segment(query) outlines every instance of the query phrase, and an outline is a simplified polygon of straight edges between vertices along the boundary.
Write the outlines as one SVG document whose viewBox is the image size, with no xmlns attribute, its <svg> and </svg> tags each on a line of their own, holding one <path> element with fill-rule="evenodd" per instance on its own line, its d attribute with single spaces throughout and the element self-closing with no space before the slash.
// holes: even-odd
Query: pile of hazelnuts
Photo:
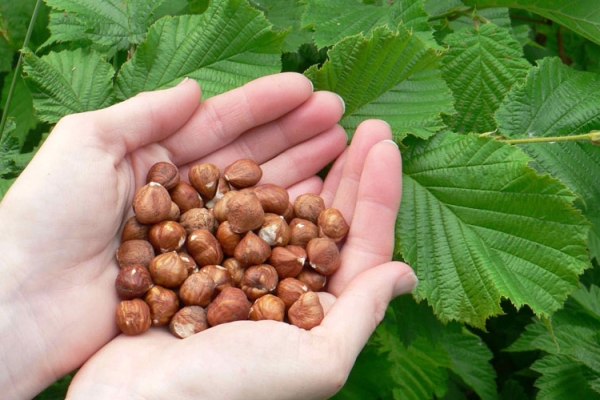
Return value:
<svg viewBox="0 0 600 400">
<path fill-rule="evenodd" d="M 116 311 L 116 322 L 121 331 L 128 335 L 142 334 L 152 326 L 168 326 L 171 333 L 182 339 L 216 325 L 241 320 L 272 320 L 286 322 L 308 330 L 320 324 L 325 315 L 316 292 L 323 290 L 327 280 L 340 266 L 340 244 L 350 228 L 339 210 L 326 207 L 322 198 L 315 194 L 302 194 L 291 203 L 287 190 L 275 184 L 258 184 L 262 177 L 262 168 L 251 159 L 239 159 L 221 171 L 217 166 L 207 163 L 193 165 L 189 171 L 189 184 L 181 179 L 178 168 L 169 162 L 158 162 L 149 169 L 145 185 L 136 190 L 132 204 L 135 215 L 125 222 L 116 258 L 120 269 L 115 284 L 117 294 L 121 300 Z"/>
</svg>

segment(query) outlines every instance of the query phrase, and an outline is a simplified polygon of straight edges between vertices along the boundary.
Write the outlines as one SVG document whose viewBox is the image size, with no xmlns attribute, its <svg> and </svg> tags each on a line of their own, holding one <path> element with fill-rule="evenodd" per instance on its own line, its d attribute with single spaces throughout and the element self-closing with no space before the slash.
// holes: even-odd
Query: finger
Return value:
<svg viewBox="0 0 600 400">
<path fill-rule="evenodd" d="M 323 183 L 320 177 L 316 176 L 313 176 L 288 188 L 289 198 L 290 202 L 293 204 L 295 200 L 299 195 L 307 193 L 320 193 Z"/>
<path fill-rule="evenodd" d="M 375 267 L 363 272 L 355 278 L 341 294 L 330 309 L 319 327 L 314 328 L 311 332 L 320 334 L 319 330 L 324 328 L 340 344 L 340 354 L 346 354 L 352 363 L 377 326 L 383 319 L 388 304 L 392 298 L 413 291 L 418 281 L 412 269 L 406 264 L 399 262 L 389 262 Z"/>
<path fill-rule="evenodd" d="M 397 146 L 389 140 L 385 140 L 372 147 L 365 160 L 363 172 L 360 178 L 354 215 L 346 241 L 341 251 L 343 265 L 330 280 L 328 290 L 335 295 L 339 295 L 346 285 L 350 281 L 359 273 L 375 265 L 381 264 L 390 260 L 392 256 L 394 245 L 394 233 L 395 223 L 401 196 L 401 164 L 400 153 Z"/>
<path fill-rule="evenodd" d="M 192 117 L 177 134 L 165 140 L 161 143 L 173 156 L 172 161 L 177 165 L 182 165 L 198 159 L 217 150 L 233 141 L 241 134 L 252 128 L 274 120 L 286 114 L 307 100 L 313 92 L 312 85 L 308 79 L 299 73 L 281 73 L 259 78 L 248 83 L 243 86 L 206 100 L 202 102 Z"/>
<path fill-rule="evenodd" d="M 122 159 L 126 154 L 149 143 L 155 142 L 169 136 L 183 126 L 197 108 L 200 100 L 200 89 L 198 83 L 192 80 L 187 80 L 175 87 L 163 90 L 152 92 L 141 93 L 132 98 L 125 101 L 101 110 L 71 115 L 58 122 L 61 127 L 58 131 L 65 135 L 76 136 L 75 142 L 79 143 L 83 140 L 91 140 L 110 152 L 118 160 Z M 81 135 L 82 127 L 90 126 L 96 135 Z"/>
<path fill-rule="evenodd" d="M 264 173 L 261 182 L 272 182 L 284 187 L 288 187 L 295 184 L 316 174 L 328 164 L 341 154 L 346 146 L 347 137 L 343 128 L 338 125 L 334 126 L 318 135 L 287 150 L 262 165 Z"/>
<path fill-rule="evenodd" d="M 234 161 L 243 158 L 250 158 L 259 163 L 269 160 L 283 151 L 312 137 L 334 126 L 342 116 L 343 108 L 338 96 L 330 92 L 320 91 L 310 96 L 305 102 L 289 113 L 271 122 L 251 129 L 226 146 L 201 159 L 201 162 L 209 162 L 223 168 Z"/>
<path fill-rule="evenodd" d="M 352 221 L 357 198 L 357 192 L 365 160 L 370 149 L 377 143 L 391 138 L 391 130 L 389 125 L 381 120 L 367 120 L 360 124 L 357 128 L 351 143 L 347 151 L 348 153 L 342 167 L 341 162 L 332 169 L 326 178 L 322 195 L 328 204 L 340 210 L 350 225 Z"/>
</svg>

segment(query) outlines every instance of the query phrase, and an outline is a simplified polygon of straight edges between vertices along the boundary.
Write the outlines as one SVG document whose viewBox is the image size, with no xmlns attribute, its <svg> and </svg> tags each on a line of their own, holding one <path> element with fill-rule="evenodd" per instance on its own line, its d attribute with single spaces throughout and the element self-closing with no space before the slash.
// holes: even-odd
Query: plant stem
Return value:
<svg viewBox="0 0 600 400">
<path fill-rule="evenodd" d="M 22 50 L 27 47 L 31 36 L 36 18 L 42 2 L 41 0 L 37 0 L 36 4 L 33 11 L 32 15 L 24 41 L 20 51 L 16 67 L 15 68 L 8 94 L 6 102 L 3 109 L 2 119 L 0 121 L 0 140 L 1 142 L 8 115 L 9 107 L 16 84 L 17 80 L 19 76 L 22 62 L 23 55 Z"/>
<path fill-rule="evenodd" d="M 600 139 L 600 131 L 592 131 L 585 134 L 573 135 L 569 136 L 549 137 L 539 137 L 516 139 L 509 139 L 497 138 L 497 140 L 510 144 L 542 143 L 543 142 L 555 142 L 574 141 L 587 140 L 596 141 Z"/>
</svg>

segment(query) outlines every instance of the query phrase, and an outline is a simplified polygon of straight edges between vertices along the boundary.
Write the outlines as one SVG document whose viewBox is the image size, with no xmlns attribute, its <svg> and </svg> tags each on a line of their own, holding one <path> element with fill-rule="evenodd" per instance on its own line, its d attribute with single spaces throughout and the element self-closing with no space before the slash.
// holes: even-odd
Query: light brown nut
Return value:
<svg viewBox="0 0 600 400">
<path fill-rule="evenodd" d="M 309 330 L 321 323 L 324 317 L 324 311 L 318 296 L 315 292 L 308 292 L 301 295 L 299 299 L 288 309 L 288 318 L 291 324 L 303 329 Z"/>
<path fill-rule="evenodd" d="M 244 233 L 261 227 L 264 221 L 264 212 L 260 203 L 260 202 L 254 193 L 250 191 L 237 191 L 227 200 L 227 221 L 229 221 L 231 230 L 237 233 Z"/>
<path fill-rule="evenodd" d="M 306 193 L 299 196 L 295 199 L 294 204 L 294 213 L 297 218 L 301 218 L 306 219 L 310 221 L 316 225 L 319 214 L 325 209 L 325 204 L 323 199 L 319 195 L 310 193 Z"/>
<path fill-rule="evenodd" d="M 310 267 L 306 267 L 295 277 L 300 281 L 308 286 L 309 290 L 317 292 L 323 290 L 327 282 L 327 277 L 320 273 Z"/>
<path fill-rule="evenodd" d="M 199 229 L 206 229 L 214 234 L 215 230 L 215 218 L 212 211 L 205 208 L 192 208 L 184 213 L 180 216 L 179 223 L 183 226 L 185 230 L 188 235 L 193 231 Z"/>
<path fill-rule="evenodd" d="M 215 283 L 209 275 L 204 273 L 196 272 L 188 277 L 183 283 L 179 289 L 179 297 L 184 305 L 196 305 L 204 307 L 208 305 L 213 295 L 216 285 Z"/>
<path fill-rule="evenodd" d="M 162 326 L 167 325 L 172 317 L 179 310 L 179 300 L 177 295 L 174 291 L 155 284 L 145 295 L 144 300 L 148 305 L 150 309 L 151 322 L 152 326 Z"/>
<path fill-rule="evenodd" d="M 228 221 L 223 221 L 218 227 L 215 235 L 221 246 L 225 255 L 232 256 L 236 247 L 240 242 L 245 235 L 236 233 L 231 230 L 230 225 Z"/>
<path fill-rule="evenodd" d="M 220 292 L 226 287 L 232 286 L 232 278 L 227 268 L 220 265 L 207 265 L 202 267 L 199 271 L 200 273 L 208 275 L 215 283 L 215 292 Z"/>
<path fill-rule="evenodd" d="M 117 307 L 115 317 L 116 322 L 121 332 L 131 336 L 138 335 L 147 331 L 151 325 L 150 311 L 148 306 L 142 299 L 135 299 L 131 300 L 125 300 L 120 302 Z"/>
<path fill-rule="evenodd" d="M 241 320 L 248 320 L 251 304 L 242 290 L 238 288 L 228 287 L 223 290 L 208 306 L 206 310 L 207 319 L 210 326 L 214 326 L 225 323 Z"/>
<path fill-rule="evenodd" d="M 316 225 L 310 221 L 300 218 L 295 218 L 289 223 L 290 231 L 290 236 L 289 245 L 296 245 L 305 248 L 309 241 L 314 238 L 318 237 L 318 229 Z"/>
<path fill-rule="evenodd" d="M 271 255 L 271 248 L 268 243 L 267 243 L 253 232 L 249 231 L 244 236 L 235 248 L 233 254 L 236 259 L 245 266 L 261 264 Z"/>
<path fill-rule="evenodd" d="M 267 294 L 257 299 L 250 308 L 249 319 L 254 321 L 265 320 L 283 321 L 285 316 L 285 304 L 281 299 L 271 294 Z"/>
<path fill-rule="evenodd" d="M 193 208 L 201 208 L 204 204 L 202 199 L 197 191 L 191 185 L 184 181 L 179 181 L 179 183 L 169 191 L 170 196 L 172 201 L 176 203 L 180 210 L 182 214 L 189 210 Z"/>
<path fill-rule="evenodd" d="M 148 267 L 155 254 L 154 250 L 150 242 L 143 240 L 134 239 L 122 243 L 116 251 L 116 258 L 118 265 L 122 268 L 128 265 L 139 264 L 143 265 L 144 267 Z"/>
<path fill-rule="evenodd" d="M 288 309 L 295 301 L 299 299 L 302 294 L 308 292 L 309 290 L 308 286 L 304 283 L 294 278 L 285 278 L 278 283 L 275 294 L 282 300 Z"/>
<path fill-rule="evenodd" d="M 146 224 L 142 224 L 133 216 L 128 219 L 124 225 L 123 230 L 121 236 L 121 243 L 130 240 L 148 240 L 148 233 L 151 225 Z"/>
<path fill-rule="evenodd" d="M 291 230 L 288 224 L 282 216 L 271 213 L 265 213 L 264 217 L 264 221 L 258 232 L 258 236 L 265 241 L 271 246 L 286 246 L 289 242 Z"/>
<path fill-rule="evenodd" d="M 320 213 L 317 221 L 317 225 L 319 229 L 319 237 L 327 237 L 332 239 L 337 243 L 343 240 L 349 231 L 349 226 L 340 211 L 335 208 L 327 208 Z"/>
<path fill-rule="evenodd" d="M 250 300 L 255 300 L 264 295 L 275 292 L 278 282 L 278 278 L 276 270 L 271 266 L 267 264 L 262 264 L 258 265 L 253 265 L 246 270 L 241 282 L 241 288 Z"/>
<path fill-rule="evenodd" d="M 227 166 L 224 170 L 224 175 L 227 181 L 233 186 L 237 188 L 246 188 L 257 184 L 262 177 L 262 169 L 256 162 L 247 158 L 245 159 L 240 159 Z"/>
<path fill-rule="evenodd" d="M 253 191 L 259 199 L 265 213 L 271 213 L 281 215 L 285 213 L 290 203 L 289 200 L 289 195 L 286 189 L 275 184 L 268 183 L 254 187 Z"/>
<path fill-rule="evenodd" d="M 171 199 L 168 192 L 161 184 L 154 182 L 150 182 L 137 190 L 134 195 L 132 205 L 136 218 L 141 224 L 154 224 L 167 219 L 169 217 L 171 210 Z"/>
<path fill-rule="evenodd" d="M 155 250 L 161 253 L 165 253 L 175 251 L 181 251 L 186 241 L 186 230 L 177 222 L 168 220 L 152 225 L 149 232 L 149 240 Z"/>
<path fill-rule="evenodd" d="M 153 281 L 157 284 L 165 287 L 172 288 L 180 286 L 188 276 L 188 271 L 185 263 L 182 261 L 177 252 L 173 251 L 172 252 L 160 254 L 153 258 L 148 268 Z"/>
<path fill-rule="evenodd" d="M 179 338 L 185 338 L 202 331 L 208 328 L 208 324 L 205 311 L 201 306 L 187 306 L 180 309 L 172 318 L 169 324 L 169 329 L 172 334 Z"/>
<path fill-rule="evenodd" d="M 289 245 L 285 247 L 277 247 L 273 248 L 270 259 L 269 257 L 268 263 L 273 266 L 276 270 L 280 279 L 291 278 L 296 277 L 302 270 L 306 260 L 307 255 L 305 250 L 299 246 Z"/>
<path fill-rule="evenodd" d="M 220 174 L 220 170 L 216 165 L 208 163 L 203 163 L 201 164 L 194 165 L 190 168 L 188 176 L 190 184 L 199 192 L 205 202 L 213 198 L 217 190 Z"/>
<path fill-rule="evenodd" d="M 222 264 L 229 272 L 232 278 L 232 285 L 235 287 L 240 287 L 241 281 L 245 272 L 245 268 L 241 262 L 232 257 L 224 260 Z"/>
<path fill-rule="evenodd" d="M 138 264 L 133 264 L 120 269 L 115 281 L 115 285 L 118 296 L 123 299 L 130 299 L 142 297 L 154 284 L 152 280 L 149 272 L 146 267 Z"/>
<path fill-rule="evenodd" d="M 168 190 L 172 189 L 180 180 L 180 176 L 178 170 L 176 166 L 168 162 L 158 162 L 152 166 L 149 170 L 147 174 L 146 183 L 155 182 L 160 184 Z"/>
<path fill-rule="evenodd" d="M 223 259 L 223 251 L 216 237 L 206 229 L 199 229 L 191 232 L 188 237 L 186 243 L 187 251 L 194 259 L 200 267 L 213 264 L 220 264 Z"/>
<path fill-rule="evenodd" d="M 326 276 L 333 274 L 341 265 L 341 259 L 338 247 L 332 239 L 326 238 L 315 238 L 308 243 L 306 248 L 308 264 L 318 272 Z"/>
</svg>

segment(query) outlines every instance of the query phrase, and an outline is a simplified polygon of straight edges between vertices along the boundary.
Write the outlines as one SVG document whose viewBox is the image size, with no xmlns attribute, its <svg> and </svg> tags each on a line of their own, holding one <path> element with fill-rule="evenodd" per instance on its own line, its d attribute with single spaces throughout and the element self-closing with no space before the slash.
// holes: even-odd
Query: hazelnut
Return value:
<svg viewBox="0 0 600 400">
<path fill-rule="evenodd" d="M 258 236 L 267 242 L 271 246 L 285 246 L 288 244 L 290 237 L 290 229 L 288 224 L 282 216 L 271 213 L 265 213 L 264 222 L 258 233 Z"/>
<path fill-rule="evenodd" d="M 341 259 L 338 247 L 332 239 L 326 238 L 314 238 L 307 244 L 306 249 L 308 262 L 310 266 L 323 275 L 328 276 L 334 273 L 341 265 Z"/>
<path fill-rule="evenodd" d="M 294 278 L 285 278 L 279 282 L 276 288 L 276 296 L 280 298 L 284 303 L 288 309 L 293 303 L 299 299 L 301 295 L 309 291 L 308 286 L 304 283 Z"/>
<path fill-rule="evenodd" d="M 167 219 L 171 211 L 171 199 L 168 192 L 160 183 L 150 182 L 140 188 L 135 192 L 132 204 L 136 219 L 143 224 L 153 224 Z"/>
<path fill-rule="evenodd" d="M 291 324 L 303 329 L 309 330 L 320 324 L 324 317 L 324 312 L 318 296 L 315 292 L 308 292 L 301 295 L 299 299 L 288 309 L 288 317 Z"/>
<path fill-rule="evenodd" d="M 295 218 L 289 223 L 290 231 L 290 237 L 289 244 L 299 246 L 305 248 L 308 242 L 312 239 L 318 237 L 318 228 L 315 224 L 308 220 L 300 218 Z"/>
<path fill-rule="evenodd" d="M 239 193 L 236 191 L 229 191 L 222 196 L 222 198 L 215 203 L 213 209 L 213 214 L 218 222 L 221 223 L 228 219 L 228 203 L 229 199 L 237 195 Z"/>
<path fill-rule="evenodd" d="M 233 186 L 237 188 L 246 188 L 257 184 L 262 177 L 262 169 L 256 162 L 247 158 L 245 159 L 240 159 L 227 166 L 224 170 L 225 179 Z"/>
<path fill-rule="evenodd" d="M 132 300 L 124 300 L 119 303 L 116 310 L 116 322 L 120 330 L 127 335 L 138 335 L 147 331 L 151 325 L 150 312 L 149 307 L 142 299 L 134 299 Z"/>
<path fill-rule="evenodd" d="M 142 224 L 133 216 L 128 219 L 124 225 L 121 237 L 121 243 L 130 240 L 148 240 L 148 233 L 151 226 L 146 224 Z"/>
<path fill-rule="evenodd" d="M 178 254 L 180 258 L 184 264 L 187 270 L 189 275 L 198 271 L 198 267 L 196 263 L 193 259 L 188 253 L 184 252 L 178 252 Z"/>
<path fill-rule="evenodd" d="M 169 324 L 169 329 L 172 334 L 179 338 L 185 338 L 191 336 L 196 333 L 198 333 L 208 328 L 208 324 L 205 311 L 201 306 L 187 306 L 180 309 L 172 318 Z"/>
<path fill-rule="evenodd" d="M 184 305 L 196 305 L 204 307 L 208 305 L 213 295 L 216 284 L 208 274 L 197 272 L 188 277 L 181 286 L 179 290 L 179 297 Z"/>
<path fill-rule="evenodd" d="M 259 200 L 253 192 L 249 191 L 242 192 L 238 191 L 233 196 L 228 199 L 227 206 L 227 220 L 229 221 L 231 230 L 237 233 L 241 233 L 260 228 L 264 221 L 264 212 Z"/>
<path fill-rule="evenodd" d="M 228 271 L 232 279 L 232 286 L 236 287 L 240 287 L 241 281 L 245 272 L 245 268 L 241 262 L 232 257 L 224 260 L 222 264 Z"/>
<path fill-rule="evenodd" d="M 289 195 L 287 190 L 277 185 L 268 183 L 256 186 L 253 190 L 260 202 L 265 213 L 271 213 L 281 215 L 283 215 L 287 209 L 289 204 Z"/>
<path fill-rule="evenodd" d="M 217 190 L 213 198 L 206 202 L 205 205 L 206 208 L 212 209 L 215 205 L 225 194 L 231 190 L 230 186 L 226 179 L 221 175 L 218 182 Z"/>
<path fill-rule="evenodd" d="M 173 188 L 180 180 L 180 176 L 178 170 L 176 166 L 168 162 L 158 162 L 151 167 L 148 172 L 146 182 L 148 183 L 152 182 L 156 182 L 162 185 L 165 189 L 169 190 Z"/>
<path fill-rule="evenodd" d="M 257 299 L 250 308 L 249 319 L 254 321 L 267 320 L 283 321 L 285 316 L 285 304 L 281 299 L 271 294 L 267 294 Z"/>
<path fill-rule="evenodd" d="M 203 207 L 204 203 L 199 194 L 192 186 L 184 181 L 179 181 L 179 183 L 172 188 L 169 192 L 172 201 L 176 203 L 180 210 L 180 213 L 184 213 L 189 210 L 193 208 L 199 208 Z"/>
<path fill-rule="evenodd" d="M 118 265 L 122 268 L 128 265 L 139 264 L 148 267 L 155 254 L 152 246 L 149 241 L 136 239 L 123 242 L 116 251 L 116 258 Z"/>
<path fill-rule="evenodd" d="M 305 250 L 302 247 L 291 245 L 284 247 L 277 247 L 273 248 L 269 262 L 276 270 L 280 279 L 284 279 L 290 277 L 294 277 L 300 273 L 303 268 L 307 255 Z"/>
<path fill-rule="evenodd" d="M 172 221 L 178 221 L 180 217 L 180 210 L 178 206 L 175 202 L 172 201 L 171 204 L 171 208 L 168 218 L 167 216 L 167 220 Z"/>
<path fill-rule="evenodd" d="M 216 264 L 220 264 L 223 259 L 223 251 L 216 237 L 206 229 L 199 229 L 191 232 L 187 239 L 186 245 L 188 253 L 193 257 L 197 264 L 201 267 L 205 265 Z"/>
<path fill-rule="evenodd" d="M 173 251 L 180 251 L 185 243 L 186 237 L 186 232 L 182 225 L 175 221 L 167 220 L 168 221 L 163 221 L 153 225 L 150 229 L 149 234 L 149 240 L 156 250 L 160 251 L 161 253 L 165 253 Z"/>
<path fill-rule="evenodd" d="M 218 292 L 222 291 L 226 287 L 232 286 L 232 278 L 227 268 L 220 265 L 207 265 L 202 267 L 199 272 L 208 275 L 214 282 L 216 286 L 214 291 Z"/>
<path fill-rule="evenodd" d="M 205 208 L 193 208 L 183 213 L 180 217 L 179 222 L 183 227 L 188 235 L 193 231 L 199 229 L 206 229 L 214 234 L 215 230 L 215 219 L 212 211 Z"/>
<path fill-rule="evenodd" d="M 145 267 L 139 264 L 133 264 L 120 269 L 115 281 L 115 285 L 118 296 L 123 299 L 131 299 L 141 297 L 154 285 L 149 272 Z"/>
<path fill-rule="evenodd" d="M 286 210 L 282 214 L 282 215 L 288 224 L 295 218 L 292 202 L 288 203 Z"/>
<path fill-rule="evenodd" d="M 216 165 L 208 163 L 192 165 L 189 171 L 189 180 L 191 185 L 199 192 L 205 202 L 206 201 L 212 199 L 216 193 L 220 176 L 220 170 Z"/>
<path fill-rule="evenodd" d="M 152 259 L 149 266 L 149 271 L 154 282 L 158 285 L 171 288 L 180 286 L 188 276 L 188 271 L 186 266 L 175 251 L 161 254 Z"/>
<path fill-rule="evenodd" d="M 223 251 L 226 255 L 232 256 L 236 247 L 240 242 L 244 235 L 236 233 L 231 230 L 230 225 L 228 221 L 223 221 L 218 227 L 216 231 L 216 237 L 222 247 Z"/>
<path fill-rule="evenodd" d="M 349 230 L 349 226 L 340 211 L 334 208 L 327 208 L 320 213 L 317 222 L 320 237 L 327 237 L 332 239 L 337 243 L 341 241 L 347 234 Z"/>
<path fill-rule="evenodd" d="M 266 242 L 251 231 L 248 231 L 235 248 L 233 256 L 244 265 L 254 265 L 263 263 L 271 254 L 271 248 L 267 242 Z"/>
<path fill-rule="evenodd" d="M 316 292 L 322 290 L 325 286 L 327 282 L 327 277 L 313 269 L 309 267 L 305 267 L 295 278 L 299 280 L 308 286 L 309 290 Z"/>
<path fill-rule="evenodd" d="M 251 305 L 243 291 L 241 289 L 232 287 L 227 287 L 210 303 L 206 309 L 207 320 L 210 326 L 215 326 L 224 323 L 242 320 L 247 320 L 248 318 Z"/>
<path fill-rule="evenodd" d="M 262 264 L 258 265 L 253 265 L 246 270 L 241 282 L 240 286 L 246 295 L 250 300 L 254 300 L 266 294 L 274 292 L 278 283 L 278 277 L 275 268 L 267 264 Z"/>
<path fill-rule="evenodd" d="M 306 219 L 310 221 L 316 225 L 319 214 L 325 209 L 325 204 L 323 199 L 319 195 L 310 193 L 306 193 L 299 196 L 295 199 L 294 204 L 294 213 L 297 218 L 301 218 Z"/>
<path fill-rule="evenodd" d="M 144 301 L 148 304 L 150 311 L 150 318 L 152 326 L 163 326 L 169 323 L 170 319 L 179 310 L 179 300 L 177 295 L 174 291 L 161 286 L 155 285 L 145 294 Z"/>
</svg>

